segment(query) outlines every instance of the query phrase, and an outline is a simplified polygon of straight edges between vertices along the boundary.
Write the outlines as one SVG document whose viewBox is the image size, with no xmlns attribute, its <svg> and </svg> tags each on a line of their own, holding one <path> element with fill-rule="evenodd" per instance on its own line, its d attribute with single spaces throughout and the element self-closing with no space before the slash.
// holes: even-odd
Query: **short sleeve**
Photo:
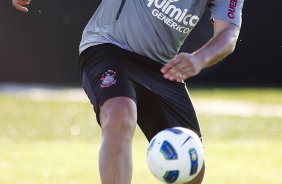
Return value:
<svg viewBox="0 0 282 184">
<path fill-rule="evenodd" d="M 233 24 L 239 26 L 237 27 L 241 27 L 242 19 L 242 11 L 244 0 L 211 0 L 209 7 L 209 8 L 211 11 L 212 20 L 213 19 L 217 19 L 225 21 Z"/>
</svg>

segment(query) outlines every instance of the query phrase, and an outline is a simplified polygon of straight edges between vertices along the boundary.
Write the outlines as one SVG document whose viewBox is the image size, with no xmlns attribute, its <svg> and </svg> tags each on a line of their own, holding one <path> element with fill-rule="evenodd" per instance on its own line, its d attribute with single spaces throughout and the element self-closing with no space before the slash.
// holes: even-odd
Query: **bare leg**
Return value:
<svg viewBox="0 0 282 184">
<path fill-rule="evenodd" d="M 134 101 L 129 98 L 125 97 L 116 97 L 106 101 L 101 108 L 100 116 L 102 131 L 102 142 L 100 150 L 99 159 L 99 163 L 100 175 L 102 184 L 130 184 L 132 177 L 132 140 L 136 125 L 137 118 L 137 114 L 136 105 Z"/>
</svg>

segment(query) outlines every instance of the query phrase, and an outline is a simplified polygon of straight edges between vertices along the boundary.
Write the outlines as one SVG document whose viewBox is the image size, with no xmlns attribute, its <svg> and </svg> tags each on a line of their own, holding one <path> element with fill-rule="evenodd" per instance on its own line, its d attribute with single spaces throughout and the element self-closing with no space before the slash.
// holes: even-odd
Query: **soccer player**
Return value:
<svg viewBox="0 0 282 184">
<path fill-rule="evenodd" d="M 99 158 L 100 177 L 103 184 L 130 184 L 132 177 L 132 139 L 137 123 L 149 141 L 157 133 L 166 128 L 178 126 L 189 128 L 202 137 L 201 130 L 184 81 L 198 74 L 203 69 L 219 62 L 233 52 L 239 35 L 241 23 L 241 14 L 244 0 L 103 0 L 83 32 L 80 47 L 80 60 L 82 84 L 94 108 L 98 122 L 102 130 L 102 140 Z M 191 53 L 179 53 L 180 48 L 186 38 L 199 21 L 207 9 L 211 11 L 214 33 L 211 39 L 198 50 Z M 13 4 L 18 10 L 27 12 L 26 6 L 30 0 L 12 0 Z M 200 172 L 189 184 L 200 184 L 203 179 L 205 167 Z"/>
</svg>

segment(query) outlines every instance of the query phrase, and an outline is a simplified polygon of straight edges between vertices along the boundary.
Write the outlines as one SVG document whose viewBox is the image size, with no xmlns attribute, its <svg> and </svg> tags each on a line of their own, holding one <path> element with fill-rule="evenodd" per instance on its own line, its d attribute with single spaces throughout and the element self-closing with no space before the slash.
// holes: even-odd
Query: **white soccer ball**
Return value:
<svg viewBox="0 0 282 184">
<path fill-rule="evenodd" d="M 204 159 L 204 155 L 203 146 L 201 141 L 197 135 L 192 131 L 188 129 L 180 127 L 175 127 L 173 128 L 169 128 L 162 131 L 155 135 L 150 142 L 147 152 L 147 161 L 149 168 L 153 175 L 161 181 L 167 183 L 182 184 L 191 181 L 200 171 L 203 165 Z"/>
</svg>

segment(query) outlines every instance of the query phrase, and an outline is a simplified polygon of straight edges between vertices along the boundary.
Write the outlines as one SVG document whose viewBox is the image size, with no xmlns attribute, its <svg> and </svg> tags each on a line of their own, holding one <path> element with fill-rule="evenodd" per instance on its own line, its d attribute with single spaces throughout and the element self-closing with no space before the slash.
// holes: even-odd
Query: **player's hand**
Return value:
<svg viewBox="0 0 282 184">
<path fill-rule="evenodd" d="M 161 68 L 161 72 L 163 73 L 164 78 L 168 79 L 168 80 L 180 82 L 198 74 L 205 66 L 204 64 L 199 57 L 196 57 L 195 55 L 187 53 L 180 53 L 170 62 L 166 64 Z"/>
<path fill-rule="evenodd" d="M 24 12 L 28 12 L 28 9 L 24 6 L 26 6 L 32 1 L 30 0 L 12 0 L 12 5 L 18 10 Z"/>
</svg>

